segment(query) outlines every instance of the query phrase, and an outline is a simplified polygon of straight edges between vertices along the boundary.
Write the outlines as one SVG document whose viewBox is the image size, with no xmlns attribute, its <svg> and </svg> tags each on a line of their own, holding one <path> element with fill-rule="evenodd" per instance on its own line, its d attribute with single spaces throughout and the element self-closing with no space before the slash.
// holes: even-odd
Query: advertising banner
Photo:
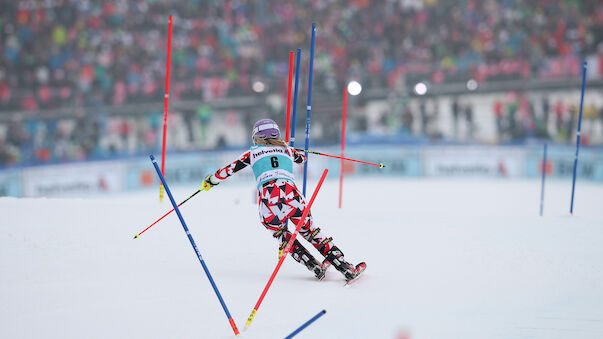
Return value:
<svg viewBox="0 0 603 339">
<path fill-rule="evenodd" d="M 21 197 L 22 193 L 21 188 L 21 176 L 19 170 L 8 170 L 4 171 L 0 171 L 0 197 L 5 196 L 17 197 Z"/>
<path fill-rule="evenodd" d="M 548 148 L 546 172 L 548 176 L 555 178 L 572 178 L 575 159 L 575 148 L 569 147 L 557 147 L 553 146 Z M 597 181 L 603 181 L 603 151 L 596 149 L 591 149 L 582 147 L 579 153 L 578 164 L 576 171 L 577 179 Z M 542 150 L 532 149 L 526 158 L 526 175 L 529 177 L 540 177 L 542 172 Z"/>
<path fill-rule="evenodd" d="M 198 154 L 168 154 L 165 166 L 165 178 L 168 183 L 176 185 L 183 183 L 197 182 L 200 184 L 206 174 L 213 168 L 217 166 L 215 156 L 202 156 Z M 151 161 L 148 157 L 142 157 L 131 161 L 126 165 L 125 176 L 125 183 L 126 189 L 130 190 L 155 186 L 159 187 L 160 183 Z M 161 157 L 156 160 L 161 164 Z"/>
<path fill-rule="evenodd" d="M 358 176 L 443 177 L 497 177 L 506 178 L 527 177 L 532 178 L 541 176 L 541 150 L 537 147 L 466 146 L 462 145 L 440 146 L 412 146 L 375 144 L 364 146 L 353 146 L 346 150 L 345 157 L 385 165 L 384 168 L 351 161 L 343 161 L 345 177 Z M 47 166 L 0 171 L 0 196 L 51 197 L 78 196 L 136 190 L 155 186 L 159 187 L 159 181 L 147 156 L 118 161 L 106 161 Z M 231 163 L 240 157 L 244 150 L 219 152 L 215 151 L 180 154 L 169 154 L 165 174 L 166 180 L 171 184 L 189 184 L 200 185 L 205 176 Z M 565 146 L 550 146 L 546 171 L 550 177 L 572 177 L 575 149 Z M 580 153 L 577 172 L 578 179 L 598 181 L 603 182 L 603 151 L 596 148 L 583 148 Z M 328 179 L 338 179 L 341 166 L 341 159 L 319 155 L 309 154 L 308 184 L 312 185 L 326 167 L 330 170 Z M 255 179 L 249 166 L 227 180 L 253 183 Z M 340 156 L 340 148 L 332 147 L 313 147 L 314 151 L 335 156 Z M 303 165 L 294 166 L 294 173 L 299 186 L 303 183 Z"/>
<path fill-rule="evenodd" d="M 22 171 L 23 181 L 23 197 L 61 197 L 78 196 L 92 194 L 120 192 L 123 188 L 123 166 L 121 162 L 111 161 L 113 162 L 97 162 L 27 168 Z"/>
<path fill-rule="evenodd" d="M 347 160 L 343 161 L 344 176 L 366 175 L 385 176 L 405 176 L 416 177 L 421 176 L 421 156 L 418 148 L 411 149 L 398 146 L 383 146 L 375 145 L 373 146 L 354 146 L 347 149 L 343 157 L 379 164 L 382 163 L 386 166 L 382 169 L 377 166 L 364 164 L 357 162 Z M 308 178 L 318 178 L 326 167 L 330 170 L 327 179 L 338 178 L 342 162 L 340 159 L 326 156 L 309 154 Z M 317 147 L 312 150 L 319 152 L 335 156 L 341 156 L 340 148 L 328 147 L 321 148 Z M 296 178 L 300 179 L 303 178 L 303 164 L 295 168 L 294 166 Z"/>
<path fill-rule="evenodd" d="M 525 151 L 521 149 L 517 148 L 485 147 L 474 146 L 466 147 L 438 147 L 426 148 L 423 152 L 424 175 L 432 177 L 521 177 L 525 174 L 524 163 Z"/>
</svg>

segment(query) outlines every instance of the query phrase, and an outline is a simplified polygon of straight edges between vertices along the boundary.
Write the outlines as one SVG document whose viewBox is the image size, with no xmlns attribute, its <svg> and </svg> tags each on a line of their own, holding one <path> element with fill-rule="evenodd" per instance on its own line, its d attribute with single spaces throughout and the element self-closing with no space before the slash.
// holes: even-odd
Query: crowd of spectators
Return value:
<svg viewBox="0 0 603 339">
<path fill-rule="evenodd" d="M 492 111 L 495 117 L 497 140 L 502 141 L 516 141 L 531 138 L 547 139 L 562 143 L 575 141 L 575 134 L 577 130 L 579 115 L 579 102 L 568 103 L 559 99 L 552 101 L 548 94 L 540 97 L 530 97 L 527 93 L 511 91 L 494 102 L 492 106 Z M 592 103 L 586 103 L 583 108 L 583 118 L 581 132 L 581 144 L 591 144 L 594 136 L 600 138 L 603 128 L 603 106 L 598 106 Z"/>
<path fill-rule="evenodd" d="M 87 0 L 0 0 L 0 111 L 49 109 L 70 106 L 116 105 L 146 101 L 161 101 L 164 89 L 168 15 L 174 14 L 171 89 L 171 100 L 203 99 L 250 94 L 254 79 L 262 79 L 272 91 L 283 89 L 287 74 L 288 52 L 302 47 L 305 62 L 308 54 L 311 22 L 318 24 L 315 58 L 315 89 L 326 92 L 333 91 L 351 77 L 362 78 L 366 87 L 392 88 L 416 78 L 438 83 L 474 78 L 479 82 L 507 78 L 545 78 L 574 76 L 579 73 L 579 57 L 598 52 L 603 38 L 603 5 L 600 1 L 501 0 L 389 0 L 379 1 L 357 0 L 275 0 L 271 1 L 133 0 L 99 1 Z"/>
<path fill-rule="evenodd" d="M 81 112 L 71 117 L 52 117 L 40 119 L 22 119 L 18 115 L 5 122 L 0 122 L 0 168 L 9 166 L 47 164 L 148 154 L 161 150 L 163 118 L 163 113 L 157 110 L 148 112 L 137 112 L 133 114 L 85 114 Z M 168 127 L 167 146 L 169 151 L 183 151 L 205 149 L 225 146 L 225 142 L 217 139 L 209 140 L 208 128 L 212 118 L 212 109 L 203 105 L 196 110 L 184 114 L 180 112 L 171 112 L 168 119 Z"/>
<path fill-rule="evenodd" d="M 318 23 L 314 68 L 314 92 L 323 95 L 339 95 L 339 90 L 351 77 L 362 81 L 364 88 L 377 88 L 399 93 L 417 80 L 439 83 L 463 81 L 473 78 L 480 83 L 505 79 L 550 78 L 574 78 L 580 73 L 580 60 L 583 56 L 603 53 L 603 5 L 602 1 L 501 0 L 383 0 L 277 0 L 254 1 L 232 0 L 0 0 L 0 166 L 68 161 L 136 154 L 157 149 L 160 141 L 157 134 L 162 117 L 161 111 L 107 114 L 103 107 L 134 107 L 140 103 L 161 103 L 163 96 L 167 48 L 168 16 L 173 14 L 173 31 L 170 98 L 172 103 L 189 99 L 207 103 L 216 98 L 243 96 L 253 93 L 253 81 L 260 80 L 267 85 L 267 92 L 281 96 L 286 84 L 289 52 L 302 47 L 302 75 L 307 71 L 311 22 Z M 537 105 L 520 94 L 494 103 L 498 137 L 501 141 L 533 136 L 565 141 L 570 137 L 575 109 L 560 102 L 542 103 L 542 110 L 533 108 Z M 425 101 L 413 106 L 403 100 L 392 105 L 392 110 L 374 125 L 361 114 L 352 119 L 350 126 L 368 133 L 388 128 L 397 133 L 442 138 L 441 133 L 435 128 L 439 107 Z M 207 137 L 218 123 L 209 105 L 200 104 L 198 109 L 171 113 L 171 125 L 184 139 L 169 138 L 173 150 L 184 150 L 223 146 L 227 140 Z M 453 136 L 458 137 L 457 125 L 462 124 L 470 140 L 475 127 L 473 105 L 457 103 Z M 338 131 L 329 127 L 332 122 L 316 119 L 313 126 L 325 140 L 336 140 Z M 249 112 L 232 110 L 226 115 L 229 122 L 249 126 Z M 585 116 L 599 117 L 600 108 L 586 106 Z M 62 109 L 67 107 L 76 115 L 61 116 Z M 35 113 L 60 112 L 52 116 Z M 17 111 L 30 113 L 25 117 Z"/>
</svg>

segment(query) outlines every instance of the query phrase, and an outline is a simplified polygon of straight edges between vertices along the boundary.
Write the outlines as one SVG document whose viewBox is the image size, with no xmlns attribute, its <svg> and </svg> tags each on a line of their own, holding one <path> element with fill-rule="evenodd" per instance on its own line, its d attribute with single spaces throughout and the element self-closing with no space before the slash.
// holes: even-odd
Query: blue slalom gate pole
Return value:
<svg viewBox="0 0 603 339">
<path fill-rule="evenodd" d="M 285 339 L 289 339 L 294 337 L 294 336 L 300 332 L 313 322 L 326 313 L 326 310 L 322 310 L 316 315 L 290 334 L 286 337 L 285 338 Z"/>
<path fill-rule="evenodd" d="M 316 23 L 312 23 L 312 31 L 311 46 L 309 68 L 309 77 L 307 107 L 307 115 L 305 135 L 306 136 L 305 143 L 305 150 L 309 150 L 309 136 L 311 113 L 311 98 L 312 90 L 313 68 L 314 53 L 315 41 Z M 306 161 L 304 164 L 303 194 L 305 197 L 306 193 L 307 172 L 308 160 L 308 153 L 305 151 Z"/>
<path fill-rule="evenodd" d="M 570 210 L 570 214 L 573 215 L 574 196 L 575 190 L 575 185 L 577 169 L 579 149 L 580 145 L 581 121 L 582 120 L 583 104 L 585 88 L 586 77 L 587 67 L 587 63 L 586 60 L 583 64 L 583 73 L 582 82 L 581 97 L 579 114 L 579 118 L 577 132 L 577 136 L 576 149 L 574 163 L 573 174 L 572 189 Z"/>
<path fill-rule="evenodd" d="M 229 311 L 208 269 L 201 255 L 193 238 L 192 237 L 175 201 L 167 184 L 164 177 L 161 172 L 153 155 L 150 155 L 150 158 L 161 181 L 176 212 L 186 234 L 207 276 L 221 304 L 224 311 L 236 336 L 239 332 Z"/>
<path fill-rule="evenodd" d="M 544 215 L 543 214 L 543 205 L 544 197 L 545 179 L 546 175 L 547 155 L 547 145 L 545 142 L 544 147 L 543 155 L 542 170 L 541 190 L 540 205 L 540 216 Z"/>
<path fill-rule="evenodd" d="M 296 119 L 297 101 L 298 97 L 299 77 L 300 62 L 301 54 L 301 49 L 298 48 L 296 52 L 295 78 L 294 91 L 293 106 L 290 133 L 291 131 L 290 142 L 290 146 L 294 147 L 295 141 L 295 133 Z"/>
</svg>

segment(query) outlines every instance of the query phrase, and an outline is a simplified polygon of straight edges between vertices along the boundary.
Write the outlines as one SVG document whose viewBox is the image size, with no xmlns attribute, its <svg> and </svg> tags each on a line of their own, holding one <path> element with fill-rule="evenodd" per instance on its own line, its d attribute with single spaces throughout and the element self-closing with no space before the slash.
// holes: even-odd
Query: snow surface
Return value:
<svg viewBox="0 0 603 339">
<path fill-rule="evenodd" d="M 343 209 L 337 209 L 338 180 L 327 181 L 312 208 L 316 223 L 331 237 L 352 262 L 367 261 L 368 267 L 359 283 L 345 289 L 342 276 L 332 268 L 323 282 L 316 281 L 308 270 L 288 257 L 249 328 L 240 338 L 283 338 L 324 308 L 328 312 L 295 338 L 603 338 L 603 225 L 602 184 L 577 182 L 574 217 L 569 215 L 571 181 L 547 182 L 544 217 L 539 217 L 540 181 L 363 178 L 345 180 Z M 0 338 L 235 338 L 227 319 L 174 212 L 134 241 L 132 237 L 172 208 L 168 200 L 158 203 L 158 189 L 133 194 L 83 199 L 28 199 L 0 198 Z M 202 192 L 182 206 L 182 213 L 204 259 L 238 327 L 242 328 L 277 262 L 277 243 L 259 223 L 256 206 L 252 203 L 253 184 L 226 182 L 208 192 Z M 195 187 L 173 187 L 178 203 L 193 193 Z"/>
</svg>

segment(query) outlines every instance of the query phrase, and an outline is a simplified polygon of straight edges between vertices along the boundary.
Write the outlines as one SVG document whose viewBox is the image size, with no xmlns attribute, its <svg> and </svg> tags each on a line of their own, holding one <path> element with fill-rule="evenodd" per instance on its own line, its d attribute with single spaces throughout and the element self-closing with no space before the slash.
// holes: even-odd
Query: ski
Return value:
<svg viewBox="0 0 603 339">
<path fill-rule="evenodd" d="M 331 264 L 329 261 L 325 260 L 322 264 L 320 268 L 321 268 L 321 274 L 320 274 L 316 276 L 318 280 L 319 281 L 320 281 L 324 280 L 327 271 Z"/>
</svg>

